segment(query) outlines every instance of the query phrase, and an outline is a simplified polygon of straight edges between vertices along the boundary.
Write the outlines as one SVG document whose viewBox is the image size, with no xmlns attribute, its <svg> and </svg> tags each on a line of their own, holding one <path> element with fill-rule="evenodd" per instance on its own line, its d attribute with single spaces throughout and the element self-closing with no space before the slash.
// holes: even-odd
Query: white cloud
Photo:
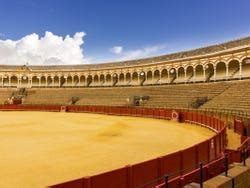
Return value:
<svg viewBox="0 0 250 188">
<path fill-rule="evenodd" d="M 64 38 L 60 36 L 55 35 L 52 33 L 47 31 L 43 37 L 39 37 L 36 33 L 31 34 L 24 37 L 19 40 L 0 40 L 0 64 L 18 65 L 22 65 L 28 63 L 32 65 L 41 65 L 64 64 L 82 64 L 90 62 L 85 60 L 83 52 L 82 45 L 84 43 L 83 39 L 86 34 L 83 32 L 79 32 L 75 33 L 73 37 L 68 35 Z"/>
<path fill-rule="evenodd" d="M 146 47 L 139 49 L 132 50 L 126 51 L 124 51 L 124 52 L 120 58 L 117 60 L 129 60 L 134 59 L 143 58 L 156 55 L 160 55 L 159 54 L 162 50 L 166 48 L 166 46 L 164 45 L 155 45 L 153 46 Z"/>
<path fill-rule="evenodd" d="M 123 47 L 121 46 L 115 46 L 111 48 L 110 47 L 110 52 L 114 53 L 115 54 L 121 54 L 123 51 Z"/>
</svg>

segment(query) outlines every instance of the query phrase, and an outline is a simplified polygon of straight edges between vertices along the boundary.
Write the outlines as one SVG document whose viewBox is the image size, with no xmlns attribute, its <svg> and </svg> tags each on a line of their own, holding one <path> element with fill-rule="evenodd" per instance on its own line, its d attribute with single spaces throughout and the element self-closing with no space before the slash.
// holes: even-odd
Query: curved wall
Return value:
<svg viewBox="0 0 250 188">
<path fill-rule="evenodd" d="M 192 123 L 206 127 L 216 132 L 216 135 L 209 139 L 203 142 L 183 150 L 164 156 L 160 156 L 157 158 L 137 164 L 131 165 L 118 169 L 112 171 L 89 177 L 84 177 L 80 179 L 67 182 L 52 186 L 54 188 L 97 188 L 105 186 L 111 188 L 131 188 L 146 185 L 143 187 L 151 187 L 160 184 L 164 175 L 169 173 L 170 177 L 170 185 L 174 187 L 179 187 L 196 180 L 193 178 L 196 177 L 198 173 L 197 168 L 201 162 L 205 165 L 210 165 L 210 169 L 208 169 L 204 179 L 207 179 L 216 174 L 221 173 L 223 169 L 218 168 L 218 160 L 221 165 L 222 158 L 226 145 L 226 128 L 224 121 L 212 116 L 195 112 L 174 111 L 163 109 L 137 108 L 123 107 L 90 106 L 60 106 L 52 105 L 48 106 L 40 105 L 27 105 L 23 106 L 13 105 L 5 105 L 0 106 L 0 110 L 33 110 L 56 111 L 83 112 L 100 113 L 118 115 L 137 116 L 154 118 L 169 119 L 177 118 L 179 121 Z"/>
<path fill-rule="evenodd" d="M 247 78 L 250 77 L 250 38 L 243 39 L 222 44 L 194 50 L 161 56 L 151 58 L 128 61 L 124 62 L 90 65 L 55 66 L 10 66 L 4 65 L 0 66 L 0 87 L 97 87 L 120 86 L 147 85 L 160 84 L 183 83 L 202 82 L 222 80 Z"/>
</svg>

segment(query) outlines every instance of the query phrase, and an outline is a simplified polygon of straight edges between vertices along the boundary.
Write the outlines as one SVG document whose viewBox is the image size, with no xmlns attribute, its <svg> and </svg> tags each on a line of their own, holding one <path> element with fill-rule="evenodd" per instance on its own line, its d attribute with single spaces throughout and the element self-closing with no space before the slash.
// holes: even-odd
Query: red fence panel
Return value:
<svg viewBox="0 0 250 188">
<path fill-rule="evenodd" d="M 190 147 L 192 148 L 188 148 L 184 150 L 183 149 L 181 153 L 182 155 L 182 169 L 184 173 L 192 170 L 195 169 L 195 165 L 197 165 L 198 154 L 196 148 L 197 147 Z"/>
<path fill-rule="evenodd" d="M 234 121 L 234 131 L 239 134 L 242 135 L 244 134 L 244 122 L 242 120 L 236 119 Z"/>
<path fill-rule="evenodd" d="M 131 166 L 132 167 L 133 181 L 133 187 L 137 187 L 147 183 L 148 182 L 156 179 L 157 177 L 158 179 L 159 167 L 160 169 L 159 164 L 157 159 L 153 159 L 153 160 L 148 161 Z"/>
<path fill-rule="evenodd" d="M 51 186 L 49 187 L 53 188 L 84 188 L 83 184 L 84 185 L 83 181 L 85 180 L 82 178 L 80 179 L 79 179 L 71 181 L 66 182 L 59 184 Z"/>
<path fill-rule="evenodd" d="M 125 166 L 124 168 L 118 169 L 105 173 L 94 176 L 91 177 L 90 182 L 90 188 L 98 188 L 102 187 L 115 188 L 127 188 L 127 183 L 128 185 L 127 179 L 128 181 L 127 173 L 127 169 Z"/>
<path fill-rule="evenodd" d="M 163 157 L 162 160 L 162 169 L 163 175 L 166 174 L 170 176 L 171 176 L 171 178 L 175 177 L 180 175 L 180 171 L 182 167 L 181 154 L 181 152 L 174 152 L 176 153 L 172 153 Z"/>
<path fill-rule="evenodd" d="M 206 142 L 203 142 L 197 145 L 198 154 L 198 158 L 199 164 L 201 161 L 204 165 L 205 164 L 209 161 L 209 154 L 208 156 L 209 150 L 208 152 L 209 148 L 209 141 L 204 141 Z"/>
</svg>

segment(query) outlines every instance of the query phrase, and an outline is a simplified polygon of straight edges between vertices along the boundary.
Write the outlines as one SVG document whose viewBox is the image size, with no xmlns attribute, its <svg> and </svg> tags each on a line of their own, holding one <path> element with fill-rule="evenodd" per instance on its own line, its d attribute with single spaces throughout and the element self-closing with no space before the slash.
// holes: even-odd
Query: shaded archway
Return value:
<svg viewBox="0 0 250 188">
<path fill-rule="evenodd" d="M 186 69 L 186 81 L 188 82 L 192 81 L 192 79 L 194 75 L 194 67 L 192 66 L 188 66 Z"/>
<path fill-rule="evenodd" d="M 105 83 L 105 77 L 102 73 L 100 76 L 100 86 L 103 86 Z"/>
<path fill-rule="evenodd" d="M 220 62 L 216 64 L 216 75 L 215 79 L 217 80 L 221 80 L 226 79 L 226 66 L 225 62 Z"/>
<path fill-rule="evenodd" d="M 139 78 L 139 85 L 141 85 L 141 87 L 144 83 L 146 79 L 146 75 L 144 71 L 142 71 L 141 73 L 140 71 Z"/>
<path fill-rule="evenodd" d="M 79 84 L 79 76 L 78 75 L 74 75 L 73 78 L 73 86 L 78 86 Z"/>
<path fill-rule="evenodd" d="M 119 79 L 117 73 L 114 73 L 112 76 L 112 86 L 115 86 L 118 82 Z"/>
<path fill-rule="evenodd" d="M 184 67 L 179 67 L 177 71 L 178 72 L 177 76 L 178 74 L 178 79 L 175 81 L 181 83 L 186 81 L 185 76 L 185 72 Z"/>
<path fill-rule="evenodd" d="M 123 73 L 122 72 L 119 76 L 118 86 L 119 85 L 124 85 L 125 79 L 125 77 Z"/>
<path fill-rule="evenodd" d="M 94 75 L 93 82 L 93 84 L 91 85 L 95 86 L 99 86 L 99 80 L 98 75 Z"/>
<path fill-rule="evenodd" d="M 32 79 L 32 87 L 39 87 L 39 77 L 37 76 L 33 76 Z"/>
<path fill-rule="evenodd" d="M 81 75 L 80 78 L 80 86 L 84 86 L 82 87 L 86 86 L 86 77 L 83 75 Z"/>
<path fill-rule="evenodd" d="M 28 87 L 29 85 L 29 79 L 27 75 L 22 75 L 21 78 L 21 87 Z"/>
<path fill-rule="evenodd" d="M 195 74 L 193 75 L 195 75 L 193 79 L 193 81 L 198 82 L 205 81 L 204 78 L 204 70 L 203 65 L 200 64 L 196 66 L 195 69 Z"/>
<path fill-rule="evenodd" d="M 211 80 L 213 80 L 214 74 L 214 68 L 213 64 L 209 63 L 205 65 L 204 64 L 205 76 L 205 81 L 207 81 L 207 82 Z"/>
<path fill-rule="evenodd" d="M 138 73 L 136 72 L 135 71 L 132 75 L 132 83 L 130 84 L 134 85 L 138 85 L 139 84 L 138 81 Z"/>
<path fill-rule="evenodd" d="M 169 72 L 169 82 L 172 83 L 175 81 L 176 77 L 176 69 L 175 68 L 171 68 Z"/>
<path fill-rule="evenodd" d="M 241 73 L 242 77 L 250 77 L 250 58 L 245 58 L 242 62 L 242 75 Z"/>
<path fill-rule="evenodd" d="M 87 80 L 86 86 L 88 87 L 91 86 L 93 80 L 92 75 L 88 75 Z"/>
<path fill-rule="evenodd" d="M 17 87 L 18 85 L 18 80 L 17 76 L 11 76 L 11 87 Z"/>
<path fill-rule="evenodd" d="M 42 87 L 46 87 L 46 77 L 45 76 L 41 76 L 40 86 Z"/>
<path fill-rule="evenodd" d="M 110 74 L 108 74 L 106 75 L 105 84 L 107 86 L 111 86 L 112 84 L 112 78 Z"/>
<path fill-rule="evenodd" d="M 126 85 L 130 85 L 131 83 L 131 75 L 128 71 L 128 73 L 126 73 L 126 75 L 125 79 Z"/>
<path fill-rule="evenodd" d="M 228 65 L 228 79 L 236 78 L 239 77 L 239 61 L 235 60 L 233 60 L 229 62 Z"/>
<path fill-rule="evenodd" d="M 148 71 L 146 75 L 146 80 L 144 85 L 148 85 L 152 84 L 153 75 L 152 71 Z"/>
<path fill-rule="evenodd" d="M 53 80 L 51 76 L 48 76 L 47 79 L 47 85 L 48 87 L 52 87 L 53 85 Z"/>
<path fill-rule="evenodd" d="M 60 87 L 59 82 L 59 76 L 55 75 L 57 76 L 54 76 L 54 87 Z"/>
<path fill-rule="evenodd" d="M 167 69 L 163 69 L 161 72 L 161 82 L 162 84 L 167 83 L 169 82 L 168 77 L 168 73 Z"/>
<path fill-rule="evenodd" d="M 153 84 L 160 84 L 160 71 L 159 70 L 155 70 L 154 73 L 153 80 Z"/>
</svg>

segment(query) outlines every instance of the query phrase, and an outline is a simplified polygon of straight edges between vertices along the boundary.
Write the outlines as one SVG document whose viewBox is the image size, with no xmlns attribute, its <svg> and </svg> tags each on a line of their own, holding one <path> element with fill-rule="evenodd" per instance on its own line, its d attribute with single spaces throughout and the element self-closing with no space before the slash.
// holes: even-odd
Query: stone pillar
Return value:
<svg viewBox="0 0 250 188">
<path fill-rule="evenodd" d="M 168 74 L 167 81 L 167 83 L 170 83 L 170 72 L 171 71 L 167 70 Z"/>
<path fill-rule="evenodd" d="M 67 88 L 68 82 L 67 77 L 65 77 L 65 85 Z"/>
<path fill-rule="evenodd" d="M 203 73 L 204 83 L 206 80 L 206 69 L 207 68 L 203 67 Z"/>
<path fill-rule="evenodd" d="M 32 83 L 33 85 L 32 81 L 32 78 L 29 78 L 30 88 L 32 88 Z"/>
<path fill-rule="evenodd" d="M 196 66 L 193 70 L 193 80 L 196 81 Z"/>
<path fill-rule="evenodd" d="M 1 80 L 2 78 L 1 83 L 2 88 L 3 87 L 4 79 L 3 75 L 2 77 L 1 75 Z"/>
<path fill-rule="evenodd" d="M 229 67 L 227 63 L 226 65 L 226 79 L 228 79 L 229 75 Z"/>
<path fill-rule="evenodd" d="M 216 81 L 216 65 L 214 68 L 214 81 Z"/>
<path fill-rule="evenodd" d="M 18 79 L 18 86 L 21 87 L 22 87 L 22 78 L 20 76 Z"/>
<path fill-rule="evenodd" d="M 59 85 L 57 86 L 61 87 L 61 76 L 58 77 L 59 83 Z"/>
<path fill-rule="evenodd" d="M 80 84 L 80 76 L 78 76 L 78 80 L 77 85 L 79 88 Z M 101 85 L 100 82 L 100 76 L 99 79 L 99 85 Z"/>
<path fill-rule="evenodd" d="M 48 87 L 48 77 L 45 77 L 45 87 Z"/>
<path fill-rule="evenodd" d="M 185 66 L 184 70 L 185 82 L 186 84 L 187 80 L 187 70 Z"/>
<path fill-rule="evenodd" d="M 162 81 L 162 76 L 161 78 L 162 74 L 161 76 L 161 71 L 159 71 L 159 82 L 161 85 Z"/>
<path fill-rule="evenodd" d="M 51 77 L 52 81 L 52 87 L 54 87 L 54 77 Z"/>
<path fill-rule="evenodd" d="M 240 62 L 239 65 L 239 76 L 241 80 L 242 74 L 242 62 Z"/>
<path fill-rule="evenodd" d="M 38 77 L 39 83 L 39 87 L 41 87 L 41 77 Z"/>
<path fill-rule="evenodd" d="M 8 80 L 8 87 L 11 87 L 11 77 L 9 75 Z"/>
</svg>

